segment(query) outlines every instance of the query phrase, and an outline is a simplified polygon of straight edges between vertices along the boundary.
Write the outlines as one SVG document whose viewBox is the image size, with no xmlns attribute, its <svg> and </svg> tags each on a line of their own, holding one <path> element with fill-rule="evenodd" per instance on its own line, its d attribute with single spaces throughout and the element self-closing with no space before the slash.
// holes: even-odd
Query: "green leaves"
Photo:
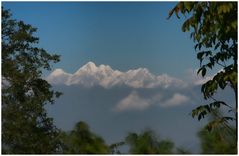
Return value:
<svg viewBox="0 0 239 156">
<path fill-rule="evenodd" d="M 118 147 L 125 145 L 125 143 L 123 140 L 122 142 L 118 142 L 110 145 L 111 153 L 112 154 L 121 154 L 121 153 L 118 149 Z"/>
<path fill-rule="evenodd" d="M 185 9 L 186 7 L 187 12 L 190 12 L 192 9 L 194 4 L 192 3 L 194 2 L 187 2 L 189 3 L 184 3 Z"/>
<path fill-rule="evenodd" d="M 222 117 L 222 112 L 221 114 L 219 110 L 214 110 L 210 115 L 209 119 L 209 123 L 201 130 L 199 131 L 198 135 L 200 139 L 202 151 L 202 154 L 230 154 L 237 153 L 237 136 L 236 131 L 237 133 L 236 127 L 230 124 L 226 124 L 230 121 L 234 121 L 236 119 L 235 118 L 227 116 L 226 117 Z"/>
<path fill-rule="evenodd" d="M 197 73 L 198 75 L 201 71 L 202 78 L 203 77 L 206 75 L 207 69 L 206 69 L 207 67 L 211 69 L 212 69 L 213 65 L 214 67 L 215 62 L 212 57 L 209 57 L 210 61 L 208 64 L 201 66 L 203 60 L 209 56 L 212 56 L 212 52 L 210 51 L 204 51 L 197 53 L 197 59 L 200 60 L 200 64 L 201 68 L 200 67 Z"/>
<path fill-rule="evenodd" d="M 237 99 L 237 59 L 237 3 L 235 2 L 180 2 L 171 10 L 169 18 L 174 12 L 178 16 L 179 12 L 186 16 L 188 15 L 182 26 L 182 32 L 190 31 L 191 32 L 190 36 L 195 43 L 194 47 L 196 51 L 202 49 L 204 50 L 197 53 L 197 58 L 200 62 L 200 67 L 198 70 L 197 74 L 201 74 L 202 77 L 205 77 L 209 70 L 213 70 L 215 66 L 221 67 L 221 70 L 213 76 L 213 78 L 202 85 L 201 90 L 205 99 L 213 98 L 214 95 L 218 89 L 225 89 L 226 86 L 230 86 L 233 90 Z M 198 121 L 205 117 L 207 114 L 211 113 L 213 107 L 219 108 L 222 105 L 228 106 L 224 102 L 220 101 L 216 101 L 208 105 L 202 105 L 198 107 L 192 111 L 192 116 L 198 116 Z M 210 130 L 215 125 L 221 122 L 212 122 L 209 127 Z M 230 110 L 233 109 L 229 106 Z M 237 106 L 237 100 L 236 101 Z"/>
<path fill-rule="evenodd" d="M 90 130 L 89 126 L 84 122 L 81 121 L 77 123 L 74 128 L 69 134 L 65 133 L 62 132 L 61 137 L 63 144 L 64 145 L 62 151 L 63 154 L 107 154 L 110 152 L 110 148 L 107 146 L 102 138 L 96 135 L 92 132 Z M 114 145 L 114 149 L 117 145 L 118 146 L 122 145 L 120 143 Z"/>
<path fill-rule="evenodd" d="M 204 77 L 206 73 L 206 68 L 203 68 L 202 71 L 202 77 Z"/>
<path fill-rule="evenodd" d="M 198 120 L 200 120 L 206 116 L 204 115 L 206 115 L 211 112 L 211 107 L 210 109 L 209 105 L 202 105 L 196 108 L 197 109 L 192 110 L 192 117 L 195 118 L 193 117 L 198 116 Z"/>
<path fill-rule="evenodd" d="M 174 145 L 170 140 L 162 140 L 160 141 L 151 130 L 147 130 L 139 134 L 133 133 L 129 133 L 125 140 L 126 140 L 126 142 L 130 147 L 130 153 L 135 154 L 170 154 L 174 153 L 172 152 Z"/>
<path fill-rule="evenodd" d="M 233 120 L 231 121 L 236 120 L 234 118 L 230 117 L 223 117 L 218 119 L 217 119 L 210 122 L 206 125 L 206 128 L 209 132 L 213 130 L 211 129 L 214 129 L 219 126 L 221 126 L 222 123 L 223 125 L 223 123 L 228 121 L 229 120 Z"/>
<path fill-rule="evenodd" d="M 213 95 L 218 88 L 217 82 L 214 80 L 210 80 L 208 81 L 204 84 L 203 84 L 201 88 L 201 92 L 203 93 L 205 99 L 209 98 L 209 97 L 213 96 Z"/>
<path fill-rule="evenodd" d="M 50 63 L 59 61 L 59 55 L 51 55 L 45 50 L 38 47 L 36 43 L 40 42 L 38 37 L 33 36 L 37 29 L 28 24 L 26 24 L 22 21 L 12 20 L 10 11 L 2 8 L 2 77 L 8 81 L 8 84 L 2 89 L 2 143 L 4 144 L 3 149 L 5 153 L 18 154 L 49 154 L 56 153 L 60 146 L 60 142 L 58 138 L 59 130 L 53 125 L 53 119 L 48 117 L 44 105 L 50 103 L 54 103 L 54 98 L 60 96 L 60 93 L 51 89 L 51 85 L 45 80 L 41 78 L 42 69 L 50 70 Z"/>
<path fill-rule="evenodd" d="M 198 118 L 198 120 L 200 120 L 210 113 L 216 109 L 221 107 L 221 105 L 223 105 L 230 108 L 232 107 L 228 105 L 225 102 L 221 101 L 216 101 L 214 102 L 213 102 L 207 105 L 201 105 L 196 108 L 193 110 L 192 111 L 192 117 L 194 118 L 196 115 Z"/>
<path fill-rule="evenodd" d="M 198 75 L 201 71 L 202 78 L 203 77 L 206 75 L 207 70 L 205 65 L 204 65 L 200 68 L 199 69 L 197 72 Z"/>
<path fill-rule="evenodd" d="M 227 13 L 229 13 L 233 7 L 234 6 L 230 3 L 221 3 L 218 7 L 218 11 L 217 9 L 218 14 Z"/>
<path fill-rule="evenodd" d="M 207 99 L 214 95 L 214 94 L 218 88 L 218 85 L 221 89 L 225 89 L 226 86 L 230 83 L 232 88 L 236 88 L 237 82 L 237 73 L 238 72 L 234 71 L 234 67 L 232 68 L 225 68 L 225 71 L 222 71 L 218 73 L 214 76 L 212 80 L 207 81 L 206 83 L 202 85 L 201 90 L 201 91 L 203 94 L 205 99 Z M 200 70 L 205 69 L 205 66 L 204 66 L 198 70 L 200 71 Z"/>
</svg>

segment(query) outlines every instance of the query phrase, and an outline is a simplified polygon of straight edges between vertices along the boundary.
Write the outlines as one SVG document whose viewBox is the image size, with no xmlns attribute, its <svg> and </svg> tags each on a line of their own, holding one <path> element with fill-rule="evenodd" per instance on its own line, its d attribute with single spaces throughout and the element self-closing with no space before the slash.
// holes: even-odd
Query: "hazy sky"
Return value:
<svg viewBox="0 0 239 156">
<path fill-rule="evenodd" d="M 38 28 L 37 36 L 40 36 L 40 45 L 51 52 L 56 53 L 61 55 L 61 62 L 53 67 L 61 68 L 70 73 L 74 72 L 81 66 L 89 61 L 93 61 L 97 64 L 109 64 L 112 68 L 124 71 L 135 68 L 142 67 L 148 68 L 152 73 L 157 74 L 167 73 L 174 76 L 181 77 L 185 74 L 185 70 L 191 68 L 193 69 L 198 67 L 199 63 L 196 59 L 196 54 L 193 48 L 193 43 L 188 34 L 181 31 L 181 27 L 184 17 L 179 20 L 174 16 L 169 20 L 167 20 L 168 12 L 173 8 L 176 3 L 170 2 L 157 2 L 149 3 L 143 2 L 139 3 L 133 2 L 114 2 L 110 3 L 103 2 L 99 3 L 93 2 L 57 2 L 40 3 L 36 2 L 32 3 L 27 2 L 23 3 L 15 2 L 3 2 L 4 8 L 11 9 L 14 18 L 22 20 Z"/>
</svg>

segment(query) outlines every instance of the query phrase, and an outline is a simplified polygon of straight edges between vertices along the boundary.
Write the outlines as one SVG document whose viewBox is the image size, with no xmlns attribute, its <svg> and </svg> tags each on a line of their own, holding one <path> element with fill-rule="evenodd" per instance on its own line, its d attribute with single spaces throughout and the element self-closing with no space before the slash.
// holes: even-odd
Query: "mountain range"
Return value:
<svg viewBox="0 0 239 156">
<path fill-rule="evenodd" d="M 72 85 L 80 85 L 86 87 L 101 86 L 105 88 L 110 88 L 123 85 L 134 88 L 153 88 L 160 87 L 164 88 L 173 87 L 185 87 L 186 83 L 179 79 L 170 76 L 166 74 L 164 74 L 157 76 L 149 72 L 149 70 L 145 68 L 141 68 L 130 70 L 123 72 L 118 70 L 114 70 L 108 65 L 102 65 L 96 66 L 94 62 L 89 62 L 83 66 L 74 73 L 72 74 L 68 73 L 61 69 L 56 69 L 45 79 L 52 84 L 64 84 L 69 86 Z"/>
</svg>

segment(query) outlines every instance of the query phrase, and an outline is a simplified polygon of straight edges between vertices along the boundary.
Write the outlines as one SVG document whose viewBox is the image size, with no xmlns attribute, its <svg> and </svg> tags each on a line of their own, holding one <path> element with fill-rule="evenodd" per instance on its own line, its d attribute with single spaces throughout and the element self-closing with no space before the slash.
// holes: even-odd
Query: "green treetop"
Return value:
<svg viewBox="0 0 239 156">
<path fill-rule="evenodd" d="M 28 24 L 26 24 L 22 21 L 18 21 L 11 18 L 11 12 L 2 8 L 2 153 L 17 154 L 40 154 L 55 153 L 59 149 L 58 132 L 57 128 L 53 124 L 53 119 L 48 117 L 44 105 L 54 102 L 54 98 L 59 96 L 60 93 L 53 91 L 50 84 L 48 82 L 41 78 L 42 70 L 45 69 L 50 70 L 50 63 L 51 61 L 55 63 L 59 61 L 59 55 L 51 55 L 45 50 L 36 46 L 38 45 L 39 39 L 33 35 L 37 29 Z"/>
</svg>

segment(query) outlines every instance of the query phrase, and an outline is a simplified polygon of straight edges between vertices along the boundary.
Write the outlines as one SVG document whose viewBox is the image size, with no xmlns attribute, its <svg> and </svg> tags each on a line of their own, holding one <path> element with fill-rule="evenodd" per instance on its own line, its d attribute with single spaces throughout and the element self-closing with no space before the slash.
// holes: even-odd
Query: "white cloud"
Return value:
<svg viewBox="0 0 239 156">
<path fill-rule="evenodd" d="M 47 78 L 46 77 L 47 81 L 53 84 L 62 84 L 67 83 L 68 79 L 73 75 L 71 74 L 69 74 L 65 72 L 61 69 L 55 69 Z"/>
<path fill-rule="evenodd" d="M 190 100 L 190 98 L 186 96 L 179 93 L 174 93 L 171 97 L 171 98 L 164 100 L 162 100 L 162 94 L 159 93 L 149 97 L 145 98 L 146 97 L 141 97 L 136 91 L 132 91 L 127 97 L 118 102 L 114 109 L 114 111 L 119 111 L 117 112 L 123 111 L 134 110 L 139 111 L 144 110 L 154 105 L 159 104 L 159 106 L 164 107 L 174 107 L 179 106 L 186 103 Z"/>
<path fill-rule="evenodd" d="M 152 105 L 160 101 L 161 99 L 161 94 L 156 94 L 152 96 L 147 98 L 143 97 L 139 97 L 141 96 L 135 91 L 132 91 L 127 97 L 123 99 L 118 103 L 114 109 L 116 111 L 134 110 L 144 110 L 151 106 Z"/>
<path fill-rule="evenodd" d="M 190 98 L 186 96 L 179 93 L 175 93 L 172 97 L 172 98 L 169 99 L 160 104 L 162 107 L 168 107 L 177 106 L 183 104 L 184 104 L 189 101 Z"/>
<path fill-rule="evenodd" d="M 131 92 L 126 98 L 125 98 L 118 103 L 115 108 L 115 111 L 119 111 L 132 110 L 143 110 L 149 107 L 152 103 L 153 102 L 148 99 L 141 98 L 136 91 Z"/>
<path fill-rule="evenodd" d="M 66 73 L 61 69 L 56 69 L 45 79 L 52 84 L 78 85 L 82 85 L 86 87 L 91 87 L 97 85 L 99 85 L 105 88 L 110 88 L 116 86 L 125 85 L 134 88 L 153 88 L 160 87 L 165 88 L 172 87 L 186 87 L 185 82 L 176 78 L 171 77 L 166 74 L 164 74 L 157 76 L 150 73 L 148 69 L 144 68 L 140 68 L 123 72 L 117 70 L 113 70 L 110 66 L 106 65 L 101 65 L 97 67 L 93 62 L 89 62 L 83 66 L 73 74 Z"/>
</svg>

